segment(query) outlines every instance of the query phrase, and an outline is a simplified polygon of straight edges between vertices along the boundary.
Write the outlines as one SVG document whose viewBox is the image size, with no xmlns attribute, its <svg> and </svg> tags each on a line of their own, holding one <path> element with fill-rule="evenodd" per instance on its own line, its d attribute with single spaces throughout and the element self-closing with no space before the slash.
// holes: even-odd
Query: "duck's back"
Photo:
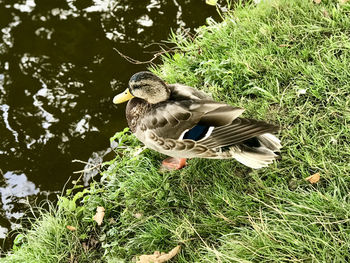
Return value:
<svg viewBox="0 0 350 263">
<path fill-rule="evenodd" d="M 170 99 L 173 100 L 212 100 L 212 97 L 205 93 L 192 87 L 180 84 L 171 84 L 167 86 L 171 89 L 171 94 Z"/>
</svg>

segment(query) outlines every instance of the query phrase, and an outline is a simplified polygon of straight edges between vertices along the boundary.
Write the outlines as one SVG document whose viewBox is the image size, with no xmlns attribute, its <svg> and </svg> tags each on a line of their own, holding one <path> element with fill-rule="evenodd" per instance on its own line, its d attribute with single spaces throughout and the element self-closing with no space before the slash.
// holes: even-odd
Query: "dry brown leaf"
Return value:
<svg viewBox="0 0 350 263">
<path fill-rule="evenodd" d="M 68 225 L 67 224 L 66 228 L 71 231 L 76 231 L 76 227 Z"/>
<path fill-rule="evenodd" d="M 321 2 L 321 0 L 312 0 L 315 2 L 313 3 L 320 4 Z"/>
<path fill-rule="evenodd" d="M 304 179 L 310 182 L 312 184 L 313 184 L 317 183 L 320 179 L 320 173 L 316 173 Z"/>
<path fill-rule="evenodd" d="M 96 211 L 97 209 L 97 211 L 94 217 L 93 218 L 97 223 L 100 226 L 101 225 L 105 214 L 105 210 L 104 207 L 99 207 L 101 206 L 97 207 Z"/>
<path fill-rule="evenodd" d="M 159 251 L 155 251 L 154 254 L 150 255 L 141 255 L 137 263 L 161 263 L 165 262 L 169 260 L 179 253 L 181 247 L 179 246 L 177 246 L 168 253 L 160 253 Z"/>
<path fill-rule="evenodd" d="M 348 2 L 350 0 L 339 0 L 339 2 L 340 4 L 344 4 Z"/>
</svg>

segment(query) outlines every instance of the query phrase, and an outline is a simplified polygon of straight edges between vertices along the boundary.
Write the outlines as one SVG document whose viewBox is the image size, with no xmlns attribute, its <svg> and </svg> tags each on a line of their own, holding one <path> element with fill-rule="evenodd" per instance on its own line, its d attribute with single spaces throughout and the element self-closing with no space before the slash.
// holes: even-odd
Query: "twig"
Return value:
<svg viewBox="0 0 350 263">
<path fill-rule="evenodd" d="M 75 174 L 79 173 L 83 173 L 96 169 L 101 166 L 102 166 L 102 163 L 98 163 L 100 164 L 97 164 L 89 168 L 77 171 L 72 172 Z M 93 164 L 88 164 L 91 165 Z"/>
<path fill-rule="evenodd" d="M 103 163 L 99 163 L 95 165 L 88 162 L 83 161 L 75 159 L 71 161 L 74 162 L 82 163 L 83 164 L 93 166 L 82 170 L 72 172 L 75 174 L 80 173 L 84 173 L 90 171 L 94 169 L 96 169 L 101 166 L 102 166 Z"/>
<path fill-rule="evenodd" d="M 148 44 L 143 47 L 146 48 L 150 47 L 154 45 L 162 46 L 162 45 L 168 48 L 168 46 L 164 43 L 158 42 L 155 42 Z"/>
<path fill-rule="evenodd" d="M 75 159 L 71 161 L 74 162 L 72 163 L 76 162 L 84 164 L 89 164 L 91 163 L 87 162 L 81 160 Z"/>
<path fill-rule="evenodd" d="M 129 62 L 133 64 L 147 64 L 152 63 L 155 59 L 164 54 L 172 51 L 177 48 L 175 48 L 167 50 L 165 50 L 158 52 L 153 55 L 153 58 L 147 61 L 139 61 L 128 56 L 123 54 L 123 53 L 118 50 L 119 49 L 114 48 L 115 51 L 122 57 Z"/>
<path fill-rule="evenodd" d="M 156 54 L 160 54 L 160 55 L 168 52 L 172 52 L 177 50 L 179 49 L 178 47 L 174 47 L 170 48 L 168 46 L 164 46 L 168 49 L 166 50 L 162 48 L 164 50 L 160 52 L 158 51 L 144 51 L 144 53 L 158 55 Z"/>
</svg>

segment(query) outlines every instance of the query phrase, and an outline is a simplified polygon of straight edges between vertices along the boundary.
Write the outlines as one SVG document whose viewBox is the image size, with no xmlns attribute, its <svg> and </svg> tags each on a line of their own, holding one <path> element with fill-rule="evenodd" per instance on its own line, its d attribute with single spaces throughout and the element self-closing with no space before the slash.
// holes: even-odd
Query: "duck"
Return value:
<svg viewBox="0 0 350 263">
<path fill-rule="evenodd" d="M 260 120 L 241 117 L 244 109 L 213 100 L 211 96 L 202 91 L 183 84 L 168 84 L 158 76 L 147 70 L 133 74 L 129 81 L 127 89 L 113 98 L 113 103 L 118 104 L 128 101 L 126 108 L 126 117 L 128 125 L 131 131 L 146 147 L 168 156 L 162 163 L 162 168 L 173 170 L 181 169 L 187 165 L 186 160 L 190 158 L 229 159 L 234 159 L 246 166 L 255 169 L 266 167 L 280 158 L 281 141 L 274 135 L 280 130 L 279 126 Z"/>
</svg>

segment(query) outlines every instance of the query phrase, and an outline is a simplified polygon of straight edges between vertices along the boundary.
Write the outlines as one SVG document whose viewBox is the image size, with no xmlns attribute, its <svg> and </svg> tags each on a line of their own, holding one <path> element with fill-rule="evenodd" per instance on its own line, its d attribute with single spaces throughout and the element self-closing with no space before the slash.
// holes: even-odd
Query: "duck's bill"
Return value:
<svg viewBox="0 0 350 263">
<path fill-rule="evenodd" d="M 129 89 L 126 89 L 125 91 L 117 95 L 113 98 L 113 103 L 116 104 L 122 103 L 127 101 L 133 98 L 134 96 L 130 93 Z"/>
</svg>

